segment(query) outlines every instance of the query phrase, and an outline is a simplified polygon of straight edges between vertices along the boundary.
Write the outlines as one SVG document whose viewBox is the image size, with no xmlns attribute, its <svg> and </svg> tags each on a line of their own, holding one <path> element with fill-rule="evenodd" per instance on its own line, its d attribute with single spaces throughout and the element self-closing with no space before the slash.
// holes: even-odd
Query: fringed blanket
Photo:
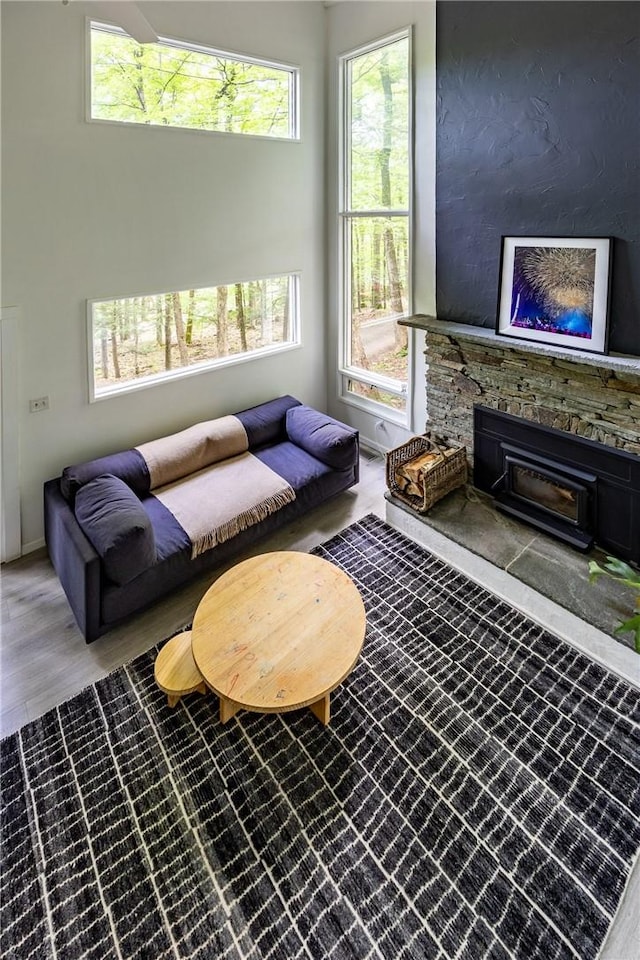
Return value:
<svg viewBox="0 0 640 960">
<path fill-rule="evenodd" d="M 208 467 L 177 482 L 153 491 L 155 495 L 176 518 L 192 541 L 192 559 L 260 521 L 295 499 L 295 491 L 286 481 L 250 453 L 245 453 Z"/>
<path fill-rule="evenodd" d="M 260 521 L 295 499 L 295 492 L 288 482 L 248 452 L 248 439 L 243 424 L 233 415 L 197 424 L 181 432 L 141 445 L 137 449 L 147 462 L 151 483 L 151 492 L 172 513 L 191 541 L 194 558 Z"/>
</svg>

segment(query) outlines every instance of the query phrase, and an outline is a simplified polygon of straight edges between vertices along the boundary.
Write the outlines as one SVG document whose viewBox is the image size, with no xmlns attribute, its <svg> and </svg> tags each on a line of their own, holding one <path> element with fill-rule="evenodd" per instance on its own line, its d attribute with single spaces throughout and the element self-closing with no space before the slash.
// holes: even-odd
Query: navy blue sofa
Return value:
<svg viewBox="0 0 640 960">
<path fill-rule="evenodd" d="M 170 518 L 148 488 L 148 481 L 135 458 L 136 451 L 126 451 L 65 468 L 61 476 L 44 483 L 45 539 L 49 555 L 87 644 L 196 576 L 219 565 L 250 546 L 253 542 L 359 482 L 359 432 L 301 403 L 291 396 L 284 396 L 234 414 L 245 427 L 250 452 L 287 481 L 295 491 L 295 499 L 252 526 L 192 559 L 190 541 L 178 523 Z M 142 554 L 141 541 L 124 536 L 115 554 L 102 549 L 103 543 L 76 513 L 77 493 L 89 483 L 107 491 L 118 485 L 129 496 L 151 532 L 152 556 L 148 555 L 149 531 L 137 531 L 135 536 L 147 537 Z M 105 492 L 106 502 L 100 505 L 103 520 L 110 517 L 111 505 Z M 113 527 L 119 523 L 114 502 Z"/>
</svg>

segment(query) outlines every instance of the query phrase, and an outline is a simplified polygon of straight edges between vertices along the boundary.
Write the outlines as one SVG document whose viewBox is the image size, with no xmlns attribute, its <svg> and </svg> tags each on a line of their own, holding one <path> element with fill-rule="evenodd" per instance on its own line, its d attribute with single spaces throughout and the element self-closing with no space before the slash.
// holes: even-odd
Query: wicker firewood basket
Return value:
<svg viewBox="0 0 640 960">
<path fill-rule="evenodd" d="M 391 495 L 421 513 L 427 512 L 434 504 L 451 491 L 465 484 L 467 480 L 467 470 L 466 447 L 429 434 L 414 437 L 399 447 L 386 453 L 386 483 Z"/>
</svg>

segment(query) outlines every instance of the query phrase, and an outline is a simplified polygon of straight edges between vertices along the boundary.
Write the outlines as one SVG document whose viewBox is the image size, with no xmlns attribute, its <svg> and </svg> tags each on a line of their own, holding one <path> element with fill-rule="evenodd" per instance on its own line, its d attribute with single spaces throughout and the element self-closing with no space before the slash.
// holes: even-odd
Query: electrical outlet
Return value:
<svg viewBox="0 0 640 960">
<path fill-rule="evenodd" d="M 40 398 L 31 399 L 29 403 L 29 408 L 30 412 L 40 412 L 49 409 L 49 396 L 39 397 Z"/>
</svg>

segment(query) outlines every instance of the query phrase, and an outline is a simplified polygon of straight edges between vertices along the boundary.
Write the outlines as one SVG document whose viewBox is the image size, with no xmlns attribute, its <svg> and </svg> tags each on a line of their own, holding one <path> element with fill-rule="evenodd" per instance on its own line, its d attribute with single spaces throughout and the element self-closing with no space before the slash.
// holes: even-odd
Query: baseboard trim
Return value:
<svg viewBox="0 0 640 960">
<path fill-rule="evenodd" d="M 23 556 L 33 552 L 46 546 L 44 537 L 35 540 L 28 543 L 23 543 L 21 547 L 21 556 Z"/>
<path fill-rule="evenodd" d="M 375 441 L 361 435 L 359 441 L 362 449 L 371 451 L 376 454 L 384 456 L 388 448 L 380 444 Z"/>
</svg>

